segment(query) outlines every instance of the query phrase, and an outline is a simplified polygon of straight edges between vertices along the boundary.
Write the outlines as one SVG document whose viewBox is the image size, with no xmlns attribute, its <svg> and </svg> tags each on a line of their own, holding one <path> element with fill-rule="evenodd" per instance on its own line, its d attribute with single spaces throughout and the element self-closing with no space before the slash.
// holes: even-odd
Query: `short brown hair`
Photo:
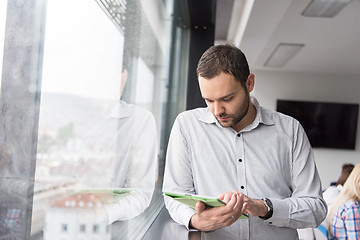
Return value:
<svg viewBox="0 0 360 240">
<path fill-rule="evenodd" d="M 232 45 L 224 44 L 226 45 L 219 45 L 213 46 L 203 53 L 198 63 L 197 70 L 197 76 L 200 76 L 209 79 L 213 78 L 217 76 L 222 72 L 233 75 L 237 81 L 241 82 L 242 86 L 246 87 L 245 86 L 246 81 L 250 73 L 250 72 L 247 60 L 244 54 L 241 50 L 236 47 Z"/>
</svg>

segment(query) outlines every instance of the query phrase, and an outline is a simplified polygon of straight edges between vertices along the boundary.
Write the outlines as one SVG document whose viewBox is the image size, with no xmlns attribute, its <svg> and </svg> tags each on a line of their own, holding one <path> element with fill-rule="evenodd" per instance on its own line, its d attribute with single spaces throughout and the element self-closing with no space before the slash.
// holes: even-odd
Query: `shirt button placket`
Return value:
<svg viewBox="0 0 360 240">
<path fill-rule="evenodd" d="M 243 135 L 240 133 L 238 133 L 237 132 L 235 141 L 236 145 L 236 155 L 238 158 L 238 167 L 237 165 L 238 173 L 238 177 L 237 175 L 238 183 L 238 190 L 244 193 L 245 194 L 247 194 L 246 188 L 246 184 L 244 158 L 244 150 Z"/>
</svg>

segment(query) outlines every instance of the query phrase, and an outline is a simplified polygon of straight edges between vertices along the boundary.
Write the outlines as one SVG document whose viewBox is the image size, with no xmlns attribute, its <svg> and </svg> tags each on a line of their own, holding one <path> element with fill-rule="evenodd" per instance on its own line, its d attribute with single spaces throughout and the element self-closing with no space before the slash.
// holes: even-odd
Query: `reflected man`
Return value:
<svg viewBox="0 0 360 240">
<path fill-rule="evenodd" d="M 86 125 L 84 133 L 70 144 L 75 151 L 80 157 L 82 167 L 81 171 L 74 169 L 74 174 L 78 182 L 75 188 L 70 188 L 70 195 L 58 199 L 46 213 L 46 225 L 45 238 L 50 240 L 54 236 L 67 232 L 67 224 L 71 227 L 81 225 L 75 228 L 85 232 L 86 225 L 93 225 L 98 231 L 105 232 L 104 239 L 110 239 L 109 230 L 104 224 L 131 219 L 142 213 L 150 204 L 155 187 L 156 179 L 158 175 L 157 132 L 154 118 L 151 112 L 141 107 L 118 100 L 110 113 L 108 112 L 104 115 L 93 110 L 94 114 L 91 119 L 84 119 L 83 124 Z M 123 71 L 122 77 L 121 94 L 127 79 L 127 70 Z M 101 227 L 108 230 L 99 230 Z M 121 228 L 124 232 L 126 228 Z M 63 227 L 54 227 L 59 225 Z"/>
<path fill-rule="evenodd" d="M 157 137 L 155 121 L 151 112 L 141 107 L 120 100 L 115 106 L 110 114 L 104 121 L 100 128 L 93 132 L 94 136 L 89 138 L 95 140 L 90 144 L 94 150 L 102 154 L 107 160 L 103 169 L 99 169 L 99 178 L 92 185 L 114 189 L 129 190 L 130 192 L 108 204 L 104 205 L 107 215 L 108 224 L 118 220 L 124 220 L 134 218 L 146 209 L 149 205 L 154 191 L 157 174 L 158 165 L 157 154 Z M 121 92 L 121 96 L 129 74 L 125 68 L 122 73 Z"/>
</svg>

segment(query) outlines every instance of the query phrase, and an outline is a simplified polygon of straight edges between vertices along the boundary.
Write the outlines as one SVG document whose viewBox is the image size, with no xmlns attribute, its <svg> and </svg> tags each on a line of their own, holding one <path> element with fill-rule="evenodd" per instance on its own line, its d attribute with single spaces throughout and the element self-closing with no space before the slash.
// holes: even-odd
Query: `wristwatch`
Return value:
<svg viewBox="0 0 360 240">
<path fill-rule="evenodd" d="M 269 200 L 271 199 L 265 198 L 261 200 L 265 201 L 264 202 L 268 210 L 267 214 L 266 215 L 262 217 L 263 216 L 260 216 L 258 217 L 264 220 L 267 220 L 271 218 L 273 214 L 273 206 L 271 201 Z"/>
</svg>

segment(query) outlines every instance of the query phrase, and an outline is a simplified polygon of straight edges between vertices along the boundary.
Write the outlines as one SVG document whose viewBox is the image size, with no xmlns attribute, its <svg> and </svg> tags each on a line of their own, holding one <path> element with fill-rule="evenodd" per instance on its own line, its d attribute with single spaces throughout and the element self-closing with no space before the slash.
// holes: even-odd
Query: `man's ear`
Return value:
<svg viewBox="0 0 360 240">
<path fill-rule="evenodd" d="M 246 87 L 248 91 L 249 92 L 253 91 L 254 87 L 255 79 L 255 75 L 253 74 L 249 74 L 249 75 L 246 81 Z"/>
</svg>

